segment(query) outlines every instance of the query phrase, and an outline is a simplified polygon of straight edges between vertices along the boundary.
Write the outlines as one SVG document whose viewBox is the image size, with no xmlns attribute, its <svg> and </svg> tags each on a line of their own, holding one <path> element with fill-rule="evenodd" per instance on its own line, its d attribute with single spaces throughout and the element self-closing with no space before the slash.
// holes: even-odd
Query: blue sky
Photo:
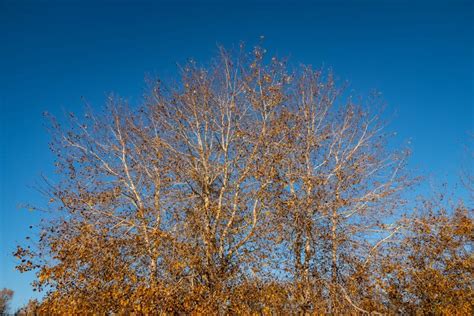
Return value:
<svg viewBox="0 0 474 316">
<path fill-rule="evenodd" d="M 114 92 L 136 103 L 140 101 L 145 86 L 144 79 L 146 73 L 168 78 L 175 74 L 176 63 L 183 63 L 189 57 L 205 62 L 216 53 L 217 43 L 228 47 L 244 41 L 250 46 L 258 42 L 261 35 L 265 36 L 264 46 L 272 53 L 289 57 L 292 62 L 332 68 L 338 77 L 351 83 L 351 88 L 362 94 L 374 89 L 382 92 L 392 118 L 390 128 L 398 132 L 397 141 L 410 141 L 413 152 L 409 166 L 428 177 L 429 182 L 447 182 L 457 193 L 459 189 L 456 185 L 462 162 L 466 165 L 464 146 L 468 144 L 468 134 L 474 132 L 473 39 L 474 10 L 472 1 L 381 1 L 245 2 L 241 1 L 217 2 L 121 2 L 38 1 L 32 2 L 0 0 L 0 181 L 0 286 L 15 289 L 14 309 L 34 295 L 28 284 L 32 276 L 14 272 L 15 260 L 10 255 L 18 242 L 23 242 L 30 225 L 38 222 L 42 215 L 17 206 L 24 203 L 45 203 L 33 188 L 42 173 L 51 175 L 53 158 L 48 149 L 48 137 L 42 112 L 47 111 L 61 117 L 63 111 L 81 112 L 86 99 L 94 107 L 101 108 L 108 93 Z"/>
</svg>

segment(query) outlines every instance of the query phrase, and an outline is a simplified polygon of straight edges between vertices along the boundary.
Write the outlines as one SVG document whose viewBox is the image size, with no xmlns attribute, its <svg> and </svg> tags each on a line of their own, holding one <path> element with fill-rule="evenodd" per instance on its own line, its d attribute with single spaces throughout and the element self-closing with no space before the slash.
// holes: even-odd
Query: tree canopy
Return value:
<svg viewBox="0 0 474 316">
<path fill-rule="evenodd" d="M 88 112 L 83 118 L 72 114 L 66 125 L 52 120 L 52 149 L 56 156 L 57 182 L 46 181 L 43 191 L 50 201 L 51 214 L 41 227 L 36 247 L 19 246 L 15 255 L 21 260 L 19 271 L 37 271 L 36 289 L 46 291 L 46 296 L 35 308 L 45 314 L 110 313 L 163 314 L 169 313 L 216 314 L 317 314 L 386 313 L 391 314 L 472 313 L 472 209 L 457 205 L 454 212 L 441 211 L 432 205 L 423 205 L 429 213 L 423 217 L 403 217 L 400 211 L 404 203 L 403 192 L 416 181 L 406 170 L 407 149 L 386 145 L 391 139 L 381 115 L 382 102 L 376 94 L 363 99 L 352 96 L 334 78 L 332 73 L 303 66 L 293 70 L 282 60 L 268 57 L 264 49 L 258 47 L 250 52 L 220 50 L 218 56 L 205 68 L 192 61 L 180 69 L 180 81 L 174 85 L 153 80 L 142 105 L 133 108 L 119 98 L 111 97 L 103 113 Z"/>
</svg>

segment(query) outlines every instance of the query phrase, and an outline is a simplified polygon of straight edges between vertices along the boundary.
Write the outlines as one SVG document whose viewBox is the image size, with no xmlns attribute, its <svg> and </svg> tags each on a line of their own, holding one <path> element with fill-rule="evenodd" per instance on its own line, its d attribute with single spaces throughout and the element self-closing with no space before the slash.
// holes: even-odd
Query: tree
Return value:
<svg viewBox="0 0 474 316">
<path fill-rule="evenodd" d="M 472 163 L 472 162 L 474 158 L 474 148 L 473 146 L 474 134 L 471 133 L 468 142 L 468 146 L 466 146 L 466 156 L 467 164 L 466 166 L 462 168 L 461 179 L 461 181 L 466 190 L 469 192 L 471 201 L 474 201 L 474 169 Z"/>
<path fill-rule="evenodd" d="M 384 277 L 379 280 L 387 294 L 387 302 L 391 312 L 406 314 L 448 314 L 469 315 L 473 313 L 474 293 L 472 287 L 474 260 L 472 254 L 474 243 L 474 222 L 472 216 L 472 210 L 461 204 L 450 210 L 445 207 L 438 201 L 425 201 L 422 208 L 423 213 L 418 216 L 413 216 L 403 220 L 404 230 L 398 241 L 389 247 L 385 258 L 381 258 Z"/>
<path fill-rule="evenodd" d="M 54 182 L 47 180 L 42 190 L 50 202 L 51 215 L 41 228 L 37 247 L 18 247 L 16 255 L 21 261 L 19 271 L 36 270 L 35 288 L 48 292 L 37 308 L 38 313 L 137 313 L 150 314 L 173 313 L 240 314 L 259 313 L 312 314 L 325 313 L 338 314 L 429 310 L 427 303 L 415 307 L 401 298 L 411 293 L 410 282 L 418 272 L 408 272 L 405 279 L 392 276 L 406 268 L 402 257 L 417 249 L 420 255 L 429 248 L 415 248 L 417 237 L 405 240 L 397 248 L 388 242 L 399 240 L 401 232 L 412 232 L 416 237 L 420 230 L 409 222 L 394 220 L 403 202 L 401 193 L 414 182 L 404 171 L 408 152 L 385 145 L 389 140 L 379 109 L 381 103 L 377 95 L 364 99 L 356 99 L 339 87 L 332 74 L 305 66 L 290 72 L 286 63 L 276 58 L 266 58 L 264 49 L 256 47 L 251 53 L 231 53 L 223 49 L 209 67 L 200 67 L 193 61 L 181 68 L 181 82 L 170 87 L 159 81 L 153 81 L 143 104 L 134 108 L 119 98 L 110 97 L 104 113 L 95 115 L 91 110 L 83 119 L 72 114 L 66 126 L 52 120 L 53 148 L 59 179 Z M 452 289 L 470 295 L 464 279 L 451 274 Z M 457 242 L 438 245 L 454 252 L 463 249 Z M 455 306 L 465 308 L 465 297 Z M 446 307 L 432 311 L 453 311 Z"/>
<path fill-rule="evenodd" d="M 233 62 L 224 50 L 211 70 L 200 69 L 192 62 L 182 70 L 182 86 L 167 90 L 158 84 L 154 87 L 146 105 L 135 113 L 111 98 L 106 117 L 98 118 L 91 113 L 83 123 L 71 115 L 72 126 L 64 131 L 55 123 L 54 149 L 57 154 L 57 168 L 64 178 L 57 184 L 49 184 L 44 193 L 51 199 L 51 206 L 60 213 L 55 222 L 50 222 L 44 227 L 38 252 L 20 247 L 15 255 L 24 260 L 19 270 L 38 269 L 37 287 L 42 290 L 46 286 L 52 289 L 41 306 L 46 310 L 59 313 L 67 306 L 69 312 L 92 310 L 100 312 L 142 312 L 226 310 L 231 294 L 231 288 L 261 266 L 255 256 L 262 255 L 267 228 L 264 214 L 269 210 L 271 199 L 271 165 L 267 158 L 271 139 L 277 131 L 275 122 L 284 99 L 283 94 L 287 78 L 279 62 L 263 66 L 261 50 L 255 50 L 252 60 L 243 57 Z"/>
<path fill-rule="evenodd" d="M 347 313 L 368 299 L 370 284 L 360 288 L 362 274 L 367 278 L 366 266 L 375 252 L 379 241 L 390 235 L 395 228 L 387 224 L 385 218 L 403 202 L 399 193 L 412 183 L 403 173 L 407 152 L 387 151 L 385 145 L 390 135 L 384 133 L 380 115 L 367 113 L 369 105 L 363 106 L 350 97 L 345 102 L 340 100 L 343 96 L 343 90 L 337 88 L 331 75 L 325 77 L 322 72 L 306 68 L 298 78 L 291 96 L 292 112 L 284 120 L 285 137 L 275 152 L 281 159 L 278 168 L 281 191 L 276 221 L 283 224 L 287 233 L 284 244 L 290 249 L 290 261 L 294 262 L 293 273 L 297 288 L 298 303 L 302 312 L 311 311 L 321 313 Z M 379 105 L 376 96 L 368 101 L 374 108 Z"/>
<path fill-rule="evenodd" d="M 40 303 L 36 300 L 29 300 L 29 302 L 23 307 L 22 307 L 15 312 L 15 316 L 35 316 L 39 314 L 39 309 Z"/>
<path fill-rule="evenodd" d="M 2 288 L 4 289 L 0 290 L 0 315 L 2 315 L 6 314 L 9 308 L 9 303 L 13 297 L 14 293 L 12 290 L 6 288 Z"/>
</svg>

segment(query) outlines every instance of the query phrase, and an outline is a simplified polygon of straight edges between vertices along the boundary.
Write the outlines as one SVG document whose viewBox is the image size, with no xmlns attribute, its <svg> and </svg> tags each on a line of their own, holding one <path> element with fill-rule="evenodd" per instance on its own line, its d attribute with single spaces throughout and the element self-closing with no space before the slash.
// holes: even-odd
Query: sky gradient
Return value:
<svg viewBox="0 0 474 316">
<path fill-rule="evenodd" d="M 33 276 L 14 271 L 15 259 L 10 255 L 29 233 L 29 226 L 38 222 L 42 215 L 18 206 L 25 203 L 40 204 L 45 202 L 34 188 L 42 174 L 53 175 L 53 158 L 48 149 L 49 138 L 42 113 L 46 111 L 61 118 L 64 111 L 81 112 L 86 101 L 96 108 L 103 106 L 107 94 L 113 92 L 138 104 L 145 89 L 144 79 L 147 73 L 168 79 L 176 74 L 176 64 L 185 62 L 188 57 L 205 63 L 216 54 L 218 43 L 230 48 L 244 41 L 250 48 L 264 35 L 264 45 L 271 54 L 289 57 L 291 62 L 331 68 L 341 81 L 347 80 L 356 92 L 364 94 L 374 89 L 382 92 L 391 118 L 390 129 L 398 132 L 397 140 L 401 143 L 410 141 L 413 152 L 408 166 L 417 172 L 425 175 L 429 184 L 447 182 L 456 193 L 463 194 L 457 183 L 462 164 L 473 169 L 472 161 L 466 161 L 465 146 L 469 146 L 469 133 L 474 133 L 473 38 L 474 9 L 472 1 L 382 1 L 244 2 L 142 2 L 108 1 L 100 3 L 72 1 L 37 1 L 33 2 L 0 0 L 0 218 L 0 288 L 7 287 L 16 291 L 12 307 L 17 308 L 34 295 L 29 285 Z"/>
</svg>

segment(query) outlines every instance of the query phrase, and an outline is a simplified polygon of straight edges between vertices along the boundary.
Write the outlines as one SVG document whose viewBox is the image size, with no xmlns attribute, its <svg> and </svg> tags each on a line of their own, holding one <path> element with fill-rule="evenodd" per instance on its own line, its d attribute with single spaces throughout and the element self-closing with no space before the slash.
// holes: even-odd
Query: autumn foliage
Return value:
<svg viewBox="0 0 474 316">
<path fill-rule="evenodd" d="M 7 312 L 9 303 L 12 298 L 14 293 L 13 292 L 12 290 L 5 288 L 4 288 L 0 290 L 0 315 L 2 315 Z"/>
<path fill-rule="evenodd" d="M 331 74 L 304 66 L 290 72 L 284 62 L 275 58 L 267 58 L 263 49 L 257 47 L 249 54 L 244 52 L 230 53 L 222 49 L 216 59 L 206 68 L 191 62 L 182 68 L 180 82 L 172 86 L 154 80 L 142 105 L 133 107 L 116 98 L 111 98 L 103 114 L 87 113 L 83 119 L 71 114 L 69 123 L 64 126 L 53 120 L 51 148 L 56 155 L 57 179 L 45 182 L 43 191 L 50 201 L 48 208 L 51 212 L 41 227 L 37 246 L 17 248 L 16 256 L 21 260 L 20 271 L 37 271 L 36 289 L 45 291 L 46 295 L 37 308 L 40 314 L 313 314 L 355 314 L 359 313 L 408 314 L 472 314 L 472 247 L 473 225 L 470 208 L 461 205 L 453 212 L 441 212 L 430 206 L 428 214 L 421 217 L 402 217 L 400 211 L 405 204 L 402 193 L 416 181 L 407 176 L 405 165 L 408 152 L 386 145 L 391 136 L 385 131 L 380 112 L 381 103 L 376 95 L 363 99 L 354 98 L 338 85 Z"/>
</svg>

